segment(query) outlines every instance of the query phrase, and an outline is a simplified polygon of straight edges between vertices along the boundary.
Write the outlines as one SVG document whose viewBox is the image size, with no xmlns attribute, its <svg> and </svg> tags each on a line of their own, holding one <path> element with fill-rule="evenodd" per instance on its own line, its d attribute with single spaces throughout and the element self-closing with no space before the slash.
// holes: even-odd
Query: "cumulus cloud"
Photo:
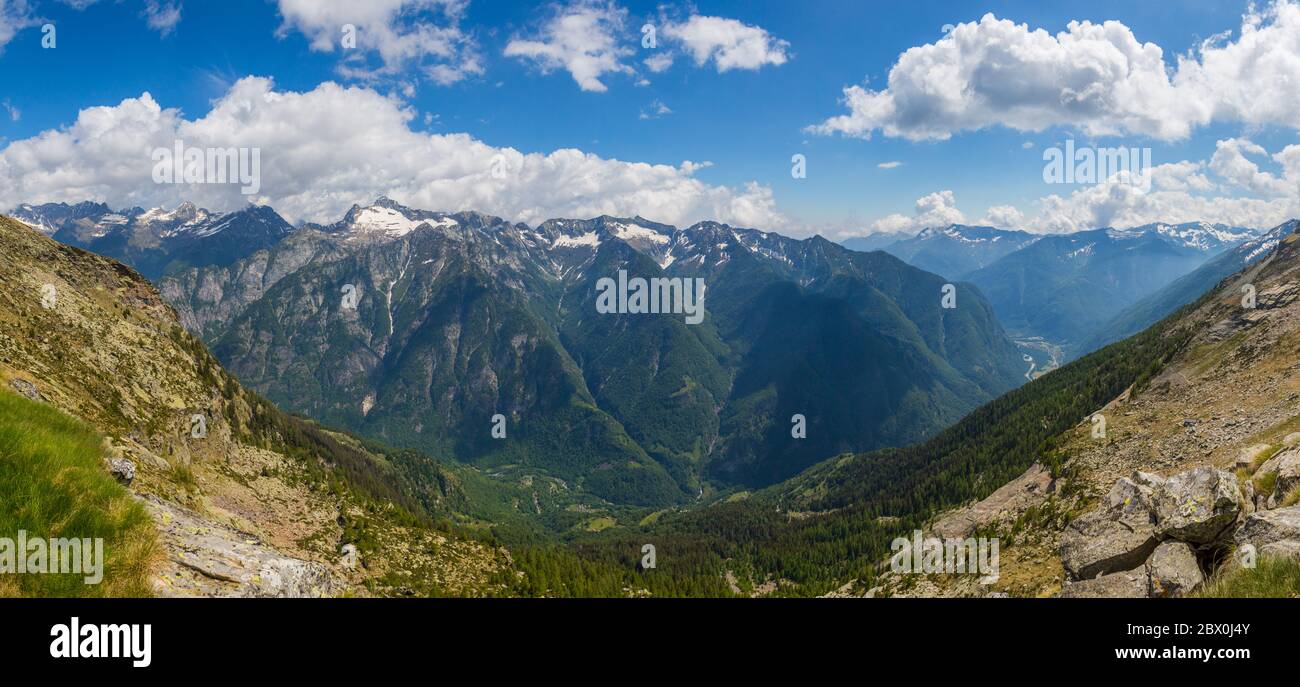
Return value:
<svg viewBox="0 0 1300 687">
<path fill-rule="evenodd" d="M 1267 156 L 1267 151 L 1261 146 L 1243 137 L 1218 141 L 1209 165 L 1210 169 L 1228 182 L 1256 194 L 1268 196 L 1284 195 L 1294 190 L 1294 183 L 1288 184 L 1287 181 L 1260 169 L 1257 163 L 1248 158 L 1246 155 Z"/>
<path fill-rule="evenodd" d="M 566 70 L 583 91 L 604 92 L 608 89 L 603 77 L 610 74 L 638 75 L 629 62 L 643 36 L 628 32 L 628 11 L 611 0 L 574 0 L 570 4 L 553 6 L 536 35 L 513 37 L 505 48 L 504 55 L 530 62 L 544 73 Z M 789 43 L 773 36 L 763 28 L 725 17 L 693 15 L 679 22 L 661 13 L 653 54 L 640 61 L 651 74 L 659 74 L 672 67 L 678 56 L 685 55 L 698 67 L 710 65 L 719 73 L 735 70 L 757 70 L 768 65 L 781 65 L 789 60 Z M 649 82 L 642 76 L 634 82 L 644 86 Z"/>
<path fill-rule="evenodd" d="M 1024 221 L 1023 213 L 1013 206 L 1005 205 L 989 207 L 984 218 L 980 220 L 979 224 L 998 228 L 1017 229 L 1023 225 Z"/>
<path fill-rule="evenodd" d="M 875 132 L 915 140 L 943 140 L 955 132 L 999 125 L 1021 131 L 1038 131 L 1057 125 L 1074 127 L 1092 136 L 1135 134 L 1166 140 L 1185 139 L 1193 129 L 1216 121 L 1300 128 L 1300 110 L 1291 101 L 1292 86 L 1300 84 L 1300 2 L 1280 0 L 1262 10 L 1249 10 L 1234 41 L 1228 34 L 1211 38 L 1170 64 L 1159 45 L 1139 41 L 1130 28 L 1117 21 L 1074 21 L 1056 35 L 987 14 L 976 22 L 961 23 L 938 42 L 912 48 L 901 54 L 889 72 L 886 88 L 875 90 L 855 84 L 843 89 L 843 100 L 849 111 L 808 128 L 815 133 L 868 138 Z"/>
<path fill-rule="evenodd" d="M 912 216 L 895 213 L 874 221 L 870 226 L 870 233 L 915 233 L 927 227 L 936 227 L 965 222 L 965 215 L 956 208 L 955 194 L 950 190 L 944 190 L 926 195 L 915 202 L 915 210 Z"/>
<path fill-rule="evenodd" d="M 680 23 L 666 23 L 662 34 L 669 39 L 678 42 L 699 67 L 711 62 L 719 73 L 735 69 L 756 70 L 768 65 L 778 66 L 788 62 L 789 43 L 771 35 L 761 27 L 748 25 L 734 19 L 711 16 L 695 15 Z M 651 64 L 647 61 L 652 71 L 661 71 L 668 65 L 662 64 Z"/>
<path fill-rule="evenodd" d="M 368 81 L 399 79 L 414 71 L 440 85 L 452 84 L 484 72 L 476 41 L 459 26 L 468 0 L 285 0 L 276 0 L 283 22 L 277 33 L 282 37 L 296 31 L 306 37 L 312 50 L 320 52 L 340 52 L 343 57 L 338 69 L 341 76 Z M 355 47 L 344 47 L 345 27 L 354 27 Z"/>
<path fill-rule="evenodd" d="M 608 89 L 600 77 L 611 73 L 634 74 L 633 70 L 622 61 L 634 52 L 622 35 L 628 12 L 611 2 L 600 2 L 596 0 L 579 0 L 569 5 L 555 8 L 552 15 L 543 23 L 539 35 L 530 38 L 516 37 L 509 41 L 504 52 L 505 56 L 518 58 L 534 63 L 544 74 L 559 69 L 567 70 L 583 91 L 604 92 Z"/>
<path fill-rule="evenodd" d="M 676 166 L 614 160 L 573 149 L 529 153 L 487 145 L 467 134 L 430 135 L 410 128 L 417 115 L 397 100 L 368 88 L 325 83 L 308 92 L 279 91 L 268 78 L 248 77 L 237 82 L 202 118 L 187 119 L 176 109 L 163 107 L 148 93 L 116 105 L 83 109 L 74 123 L 0 148 L 0 207 L 9 208 L 21 203 L 98 200 L 114 206 L 172 207 L 186 199 L 216 210 L 233 210 L 252 200 L 273 206 L 292 220 L 335 221 L 350 205 L 384 195 L 416 207 L 451 210 L 474 209 L 521 221 L 536 222 L 547 218 L 638 214 L 678 225 L 709 218 L 747 226 L 781 229 L 789 224 L 778 211 L 770 188 L 753 183 L 737 188 L 707 184 L 695 176 L 707 163 L 684 162 Z M 260 197 L 241 196 L 237 185 L 164 185 L 152 183 L 153 149 L 173 147 L 178 138 L 191 147 L 257 147 L 261 157 Z"/>
<path fill-rule="evenodd" d="M 1130 227 L 1159 222 L 1177 223 L 1199 221 L 1257 228 L 1269 228 L 1300 215 L 1300 144 L 1289 145 L 1274 154 L 1248 139 L 1235 138 L 1217 141 L 1215 154 L 1207 161 L 1183 161 L 1158 165 L 1148 171 L 1152 181 L 1150 191 L 1119 180 L 1081 186 L 1065 194 L 1049 194 L 1034 202 L 1037 212 L 1032 217 L 1011 205 L 991 206 L 979 223 L 998 227 L 1022 229 L 1038 233 L 1065 233 L 1105 227 Z M 873 232 L 909 231 L 963 221 L 952 191 L 941 191 L 918 199 L 914 216 L 890 214 L 869 225 Z M 1266 171 L 1249 155 L 1276 166 L 1281 172 Z M 1255 194 L 1241 196 L 1240 190 Z"/>
</svg>

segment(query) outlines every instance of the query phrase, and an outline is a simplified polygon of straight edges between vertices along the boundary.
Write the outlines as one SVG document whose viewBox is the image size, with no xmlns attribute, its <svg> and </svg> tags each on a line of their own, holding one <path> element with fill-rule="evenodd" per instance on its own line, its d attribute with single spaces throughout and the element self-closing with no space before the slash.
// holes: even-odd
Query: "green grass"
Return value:
<svg viewBox="0 0 1300 687">
<path fill-rule="evenodd" d="M 1300 561 L 1292 558 L 1266 557 L 1260 559 L 1254 569 L 1240 568 L 1217 575 L 1206 584 L 1196 595 L 1201 597 L 1220 598 L 1300 598 Z"/>
<path fill-rule="evenodd" d="M 30 538 L 103 538 L 103 580 L 98 584 L 85 584 L 83 574 L 0 574 L 0 597 L 49 597 L 150 596 L 149 569 L 156 550 L 156 531 L 148 514 L 107 472 L 102 461 L 102 438 L 84 424 L 52 407 L 5 392 L 0 392 L 0 536 L 16 542 L 20 529 Z"/>
</svg>

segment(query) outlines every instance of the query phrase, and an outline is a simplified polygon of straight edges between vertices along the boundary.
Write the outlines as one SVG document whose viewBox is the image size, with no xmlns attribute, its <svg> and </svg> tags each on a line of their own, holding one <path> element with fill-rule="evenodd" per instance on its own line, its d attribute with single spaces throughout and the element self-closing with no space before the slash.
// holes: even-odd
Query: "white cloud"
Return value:
<svg viewBox="0 0 1300 687">
<path fill-rule="evenodd" d="M 546 74 L 559 68 L 568 71 L 583 91 L 605 92 L 607 87 L 601 80 L 602 75 L 614 73 L 633 74 L 633 70 L 621 61 L 634 52 L 621 35 L 628 12 L 611 2 L 601 2 L 597 0 L 578 0 L 569 5 L 555 8 L 554 13 L 544 22 L 539 35 L 532 38 L 513 37 L 505 48 L 504 55 L 530 61 Z"/>
<path fill-rule="evenodd" d="M 340 52 L 343 58 L 338 71 L 344 77 L 370 81 L 402 78 L 413 70 L 440 85 L 449 85 L 484 72 L 475 40 L 459 26 L 469 0 L 276 0 L 283 22 L 277 33 L 283 37 L 295 31 L 306 36 L 312 50 L 320 52 Z M 355 48 L 343 48 L 344 26 L 355 27 Z M 408 94 L 415 88 L 409 82 L 402 85 Z"/>
<path fill-rule="evenodd" d="M 1251 10 L 1243 19 L 1236 42 L 1223 35 L 1206 40 L 1194 51 L 1169 64 L 1160 45 L 1140 42 L 1129 28 L 1116 20 L 1098 24 L 1074 21 L 1056 35 L 987 14 L 977 22 L 962 23 L 938 42 L 912 48 L 901 54 L 889 72 L 887 87 L 877 91 L 853 84 L 842 91 L 849 112 L 808 128 L 814 132 L 867 138 L 878 131 L 887 136 L 919 140 L 947 139 L 955 132 L 999 125 L 1022 131 L 1039 131 L 1055 125 L 1072 126 L 1090 135 L 1139 134 L 1166 140 L 1185 139 L 1194 128 L 1218 121 L 1300 128 L 1300 111 L 1290 97 L 1300 83 L 1300 5 L 1293 0 L 1279 0 L 1264 11 Z"/>
<path fill-rule="evenodd" d="M 654 73 L 662 73 L 671 67 L 675 60 L 674 52 L 667 50 L 662 50 L 642 61 L 650 71 Z"/>
<path fill-rule="evenodd" d="M 989 207 L 984 218 L 979 221 L 981 225 L 1007 229 L 1018 229 L 1024 224 L 1024 214 L 1014 206 L 1004 205 Z"/>
<path fill-rule="evenodd" d="M 980 223 L 1041 233 L 1065 233 L 1105 227 L 1130 227 L 1157 222 L 1175 223 L 1200 221 L 1258 228 L 1271 227 L 1300 215 L 1300 144 L 1289 145 L 1274 154 L 1247 139 L 1218 140 L 1215 153 L 1209 161 L 1184 161 L 1159 165 L 1150 168 L 1151 189 L 1145 192 L 1138 186 L 1118 181 L 1082 186 L 1064 195 L 1050 194 L 1036 200 L 1037 214 L 1029 218 L 1013 205 L 991 206 Z M 914 217 L 891 213 L 870 225 L 873 231 L 911 231 L 963 221 L 952 191 L 941 191 L 919 199 Z M 1247 154 L 1273 161 L 1281 170 L 1279 174 L 1262 170 Z M 1233 189 L 1251 191 L 1256 197 L 1232 194 Z"/>
<path fill-rule="evenodd" d="M 1273 196 L 1285 195 L 1293 190 L 1294 186 L 1268 172 L 1262 171 L 1256 163 L 1247 158 L 1247 154 L 1259 156 L 1267 156 L 1267 150 L 1247 139 L 1235 138 L 1218 141 L 1209 165 L 1210 169 L 1228 182 L 1258 195 Z"/>
<path fill-rule="evenodd" d="M 29 6 L 26 0 L 0 0 L 0 53 L 19 31 L 35 24 L 35 20 L 29 10 Z"/>
<path fill-rule="evenodd" d="M 944 226 L 965 221 L 964 214 L 955 207 L 955 195 L 950 189 L 926 195 L 916 201 L 914 215 L 910 216 L 895 213 L 877 220 L 870 225 L 870 233 L 914 233 L 928 227 Z"/>
<path fill-rule="evenodd" d="M 177 2 L 167 2 L 160 0 L 146 0 L 144 13 L 148 24 L 151 28 L 158 31 L 163 36 L 169 35 L 181 21 L 181 4 Z"/>
<path fill-rule="evenodd" d="M 530 62 L 544 73 L 566 70 L 584 91 L 605 92 L 608 88 L 603 79 L 608 73 L 633 76 L 637 85 L 649 84 L 626 60 L 631 59 L 640 43 L 641 35 L 627 33 L 628 11 L 611 0 L 574 0 L 568 4 L 554 6 L 536 35 L 512 37 L 503 54 Z M 682 21 L 674 21 L 664 14 L 659 22 L 662 28 L 657 35 L 663 44 L 641 62 L 650 73 L 657 74 L 670 69 L 679 54 L 688 55 L 698 68 L 710 64 L 720 73 L 736 69 L 756 70 L 768 65 L 780 65 L 789 60 L 789 43 L 773 36 L 762 28 L 724 17 L 693 15 Z"/>
<path fill-rule="evenodd" d="M 902 161 L 888 161 L 886 162 L 878 163 L 877 167 L 881 169 L 894 169 L 903 165 Z"/>
<path fill-rule="evenodd" d="M 0 101 L 0 107 L 2 107 L 8 115 L 11 121 L 16 122 L 21 119 L 21 112 L 18 108 L 14 106 L 7 100 Z"/>
<path fill-rule="evenodd" d="M 741 188 L 710 185 L 695 177 L 708 163 L 685 162 L 676 166 L 614 160 L 572 149 L 528 153 L 488 145 L 467 134 L 426 134 L 410 128 L 418 116 L 396 99 L 367 88 L 325 83 L 308 92 L 277 91 L 269 79 L 248 77 L 236 82 L 205 116 L 190 121 L 174 109 L 162 107 L 147 93 L 119 104 L 82 110 L 74 123 L 0 148 L 0 208 L 27 202 L 98 200 L 114 206 L 173 206 L 186 199 L 215 210 L 234 210 L 249 201 L 234 185 L 159 185 L 151 182 L 152 149 L 173 146 L 177 138 L 194 147 L 258 147 L 261 154 L 261 195 L 254 200 L 272 205 L 292 220 L 334 221 L 351 205 L 385 195 L 416 207 L 451 210 L 474 209 L 529 223 L 555 217 L 637 214 L 678 225 L 709 218 L 764 229 L 783 229 L 790 224 L 778 211 L 770 188 L 752 182 Z M 495 178 L 491 172 L 496 161 L 504 162 L 505 178 Z"/>
<path fill-rule="evenodd" d="M 767 65 L 779 66 L 788 61 L 789 42 L 774 37 L 761 27 L 748 25 L 734 19 L 710 16 L 693 15 L 683 23 L 667 23 L 662 31 L 664 36 L 681 44 L 683 48 L 693 59 L 697 66 L 702 66 L 711 61 L 719 73 L 734 69 L 755 70 Z M 667 67 L 662 62 L 652 65 L 646 61 L 653 71 L 661 71 Z"/>
</svg>

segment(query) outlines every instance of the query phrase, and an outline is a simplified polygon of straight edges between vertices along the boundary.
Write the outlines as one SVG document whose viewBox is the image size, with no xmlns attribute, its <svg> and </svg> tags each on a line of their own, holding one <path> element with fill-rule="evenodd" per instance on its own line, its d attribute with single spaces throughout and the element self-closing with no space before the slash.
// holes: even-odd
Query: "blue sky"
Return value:
<svg viewBox="0 0 1300 687">
<path fill-rule="evenodd" d="M 1015 117 L 1016 109 L 1050 107 L 1077 74 L 1047 74 L 1008 97 L 997 83 L 979 85 L 998 92 L 1003 113 L 960 113 L 940 138 L 916 139 L 916 131 L 814 131 L 809 128 L 846 113 L 845 87 L 884 92 L 903 53 L 945 40 L 945 25 L 969 27 L 969 41 L 991 40 L 976 23 L 987 13 L 1056 37 L 1074 21 L 1117 21 L 1139 42 L 1160 46 L 1166 72 L 1174 72 L 1179 54 L 1211 64 L 1195 54 L 1201 41 L 1226 31 L 1220 43 L 1239 41 L 1247 3 L 1204 0 L 1152 3 L 979 2 L 887 3 L 838 0 L 727 2 L 580 2 L 553 4 L 475 0 L 384 0 L 401 8 L 376 20 L 401 37 L 426 26 L 455 29 L 454 56 L 423 53 L 411 60 L 390 60 L 371 44 L 352 56 L 312 46 L 313 30 L 335 34 L 339 12 L 285 9 L 301 1 L 93 1 L 82 9 L 54 0 L 9 2 L 0 15 L 13 28 L 0 56 L 0 159 L 29 172 L 20 178 L 0 176 L 0 202 L 73 199 L 68 193 L 91 193 L 111 202 L 158 196 L 123 188 L 103 166 L 78 170 L 78 184 L 59 186 L 58 155 L 37 163 L 4 146 L 71 128 L 84 108 L 115 105 L 148 92 L 159 107 L 190 121 L 203 119 L 243 76 L 270 77 L 275 93 L 310 93 L 327 81 L 375 92 L 410 113 L 406 134 L 465 134 L 489 147 L 542 156 L 572 148 L 605 160 L 677 166 L 688 160 L 711 165 L 682 175 L 706 188 L 665 191 L 709 195 L 714 188 L 731 190 L 724 200 L 657 198 L 641 215 L 683 221 L 714 211 L 728 221 L 766 222 L 787 233 L 857 234 L 870 228 L 913 230 L 937 217 L 977 222 L 993 207 L 1015 206 L 1025 228 L 1047 232 L 1112 220 L 1140 221 L 1188 209 L 1178 197 L 1133 201 L 1119 210 L 1042 183 L 1042 148 L 1073 137 L 1082 145 L 1151 147 L 1156 165 L 1188 161 L 1214 188 L 1198 188 L 1197 219 L 1259 225 L 1295 212 L 1295 185 L 1280 154 L 1296 142 L 1296 126 L 1285 114 L 1255 116 L 1269 108 L 1239 95 L 1170 117 L 1190 122 L 1184 135 L 1143 121 L 1144 111 L 1118 121 L 1102 115 Z M 619 68 L 596 76 L 604 91 L 584 89 L 566 67 L 508 53 L 513 41 L 547 42 L 550 22 L 579 9 L 621 18 L 611 34 Z M 655 51 L 641 47 L 641 25 L 685 26 L 698 16 L 759 32 L 765 56 L 756 63 L 724 70 L 716 57 L 698 66 L 688 53 L 690 43 L 661 35 Z M 1213 100 L 1233 83 L 1277 84 L 1281 61 L 1230 65 L 1230 75 L 1169 93 L 1171 100 Z M 333 211 L 346 189 L 313 199 L 297 196 L 286 203 L 304 218 Z M 556 189 L 524 187 L 486 211 L 508 214 Z M 358 201 L 411 170 L 403 166 L 357 183 Z M 444 63 L 462 71 L 453 83 L 437 83 L 427 70 Z M 656 74 L 643 60 L 663 51 L 676 53 L 672 66 Z M 415 192 L 403 180 L 393 196 L 411 202 L 444 198 Z M 1059 48 L 1076 68 L 1093 58 L 1088 49 Z M 746 210 L 749 184 L 763 188 L 763 210 Z M 807 179 L 791 178 L 791 155 L 807 157 Z M 57 48 L 42 49 L 42 23 L 57 27 Z M 1262 27 L 1287 31 L 1290 14 L 1262 18 Z M 556 210 L 605 207 L 589 196 Z M 923 207 L 939 209 L 922 221 L 918 199 L 947 192 Z M 1132 90 L 1100 95 L 1104 102 L 1125 102 Z M 620 187 L 613 207 L 636 209 Z M 1064 205 L 1044 211 L 1043 198 L 1056 193 Z M 273 185 L 265 200 L 280 208 L 278 189 Z M 274 161 L 275 143 L 257 141 Z M 471 196 L 491 205 L 500 193 Z M 148 21 L 175 7 L 174 19 Z M 913 115 L 934 118 L 923 102 Z"/>
</svg>

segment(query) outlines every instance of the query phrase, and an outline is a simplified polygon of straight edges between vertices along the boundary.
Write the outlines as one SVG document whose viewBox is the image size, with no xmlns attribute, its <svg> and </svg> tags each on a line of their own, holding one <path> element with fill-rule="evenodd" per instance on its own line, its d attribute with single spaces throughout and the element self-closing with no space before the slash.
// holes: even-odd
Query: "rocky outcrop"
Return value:
<svg viewBox="0 0 1300 687">
<path fill-rule="evenodd" d="M 193 512 L 152 496 L 139 498 L 157 522 L 161 539 L 169 555 L 169 561 L 155 584 L 155 593 L 165 597 L 214 596 L 254 597 L 314 597 L 331 596 L 343 588 L 323 564 L 286 556 L 265 545 L 253 536 L 210 521 Z"/>
<path fill-rule="evenodd" d="M 931 528 L 942 539 L 964 538 L 972 535 L 978 529 L 996 525 L 1014 519 L 1031 507 L 1041 504 L 1047 496 L 1056 492 L 1057 485 L 1048 468 L 1041 464 L 1036 463 L 1019 477 L 1004 485 L 979 502 L 956 510 L 937 521 Z"/>
<path fill-rule="evenodd" d="M 1140 471 L 1117 481 L 1100 506 L 1071 522 L 1061 537 L 1060 555 L 1069 578 L 1060 595 L 1064 597 L 1097 596 L 1184 596 L 1206 580 L 1197 552 L 1224 548 L 1231 543 L 1233 530 L 1249 510 L 1248 497 L 1233 473 L 1203 466 L 1168 478 Z"/>
</svg>

